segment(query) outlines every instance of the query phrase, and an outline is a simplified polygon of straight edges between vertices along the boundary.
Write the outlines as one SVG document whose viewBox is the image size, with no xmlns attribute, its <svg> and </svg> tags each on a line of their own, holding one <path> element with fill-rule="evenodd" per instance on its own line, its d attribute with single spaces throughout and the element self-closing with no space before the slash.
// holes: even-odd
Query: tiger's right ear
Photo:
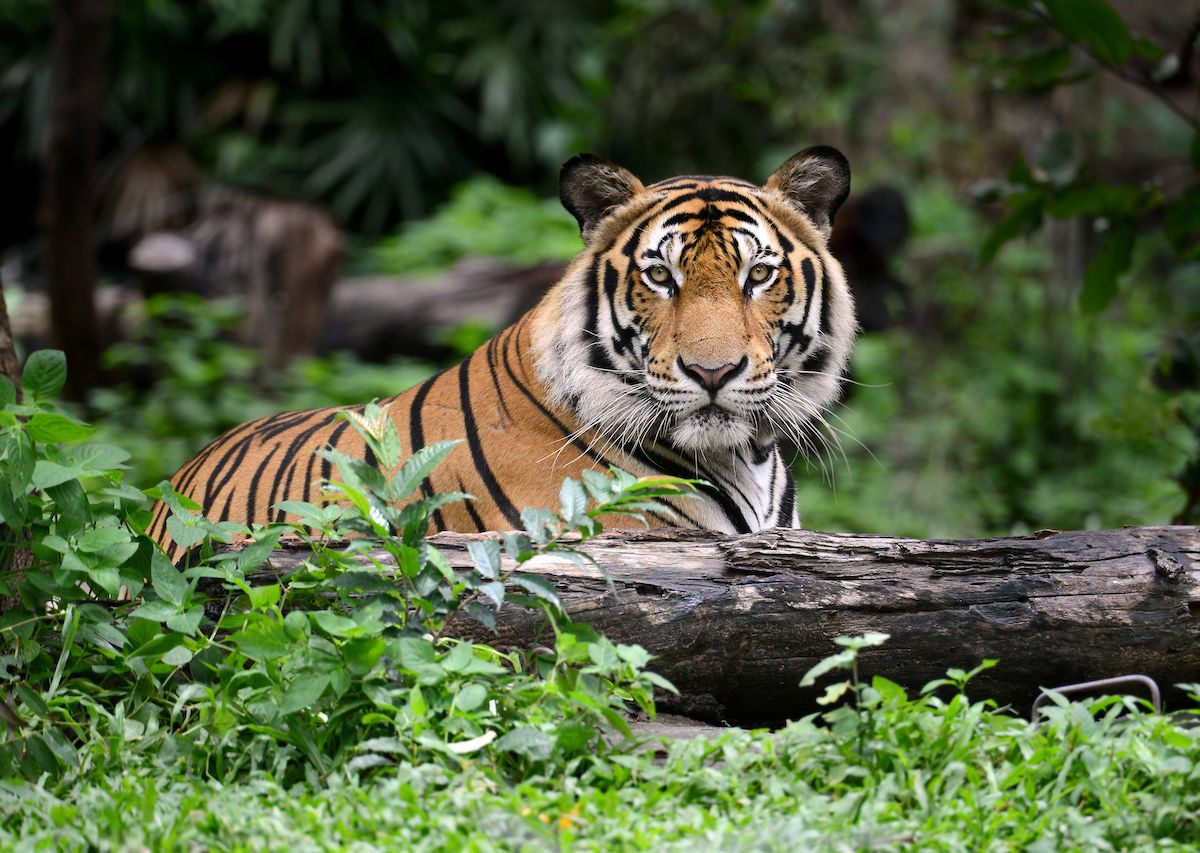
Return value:
<svg viewBox="0 0 1200 853">
<path fill-rule="evenodd" d="M 565 163 L 560 172 L 559 193 L 562 204 L 577 219 L 585 244 L 589 241 L 598 223 L 614 208 L 629 200 L 644 189 L 643 184 L 628 170 L 594 155 L 585 153 L 574 157 Z"/>
</svg>

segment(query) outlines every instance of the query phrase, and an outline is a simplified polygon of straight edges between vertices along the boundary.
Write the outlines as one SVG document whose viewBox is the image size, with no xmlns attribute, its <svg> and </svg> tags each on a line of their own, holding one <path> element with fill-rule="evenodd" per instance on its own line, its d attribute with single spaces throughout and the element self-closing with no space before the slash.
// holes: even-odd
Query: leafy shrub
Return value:
<svg viewBox="0 0 1200 853">
<path fill-rule="evenodd" d="M 440 271 L 466 256 L 486 256 L 504 259 L 516 265 L 530 265 L 550 260 L 569 260 L 582 249 L 577 224 L 557 201 L 540 198 L 527 188 L 507 186 L 490 176 L 481 175 L 454 188 L 449 201 L 440 207 L 427 219 L 406 224 L 396 236 L 381 239 L 374 246 L 371 265 L 387 274 L 410 275 Z"/>
<path fill-rule="evenodd" d="M 388 764 L 433 762 L 457 770 L 466 761 L 488 761 L 499 778 L 514 778 L 606 752 L 605 730 L 629 731 L 621 712 L 628 701 L 652 714 L 652 691 L 670 685 L 644 669 L 650 657 L 638 647 L 615 645 L 567 619 L 553 587 L 516 569 L 534 555 L 551 549 L 580 562 L 586 557 L 561 541 L 564 531 L 576 530 L 584 541 L 599 531 L 599 514 L 638 514 L 686 485 L 677 479 L 637 480 L 625 474 L 564 482 L 561 512 L 526 510 L 527 531 L 503 540 L 512 565 L 503 564 L 498 539 L 472 545 L 473 570 L 456 574 L 424 537 L 433 510 L 463 495 L 420 497 L 398 508 L 453 446 L 451 441 L 427 447 L 402 464 L 395 425 L 378 406 L 349 417 L 376 454 L 378 468 L 327 450 L 340 475 L 332 505 L 287 504 L 309 527 L 273 526 L 255 531 L 254 541 L 238 551 L 215 553 L 213 543 L 249 533 L 244 526 L 206 520 L 164 481 L 156 491 L 174 512 L 167 524 L 176 544 L 201 556 L 181 572 L 140 531 L 145 495 L 122 484 L 121 452 L 88 444 L 66 450 L 58 443 L 84 438 L 91 430 L 46 402 L 65 376 L 61 354 L 40 354 L 30 359 L 24 382 L 32 403 L 17 407 L 10 383 L 3 397 L 4 521 L 11 531 L 30 529 L 36 564 L 21 575 L 9 574 L 0 592 L 19 601 L 0 618 L 5 664 L 0 675 L 19 702 L 8 710 L 20 729 L 0 747 L 0 777 L 68 781 L 147 762 L 226 781 L 264 770 L 278 780 L 316 783 L 338 769 L 365 772 Z M 481 603 L 543 605 L 556 639 L 553 649 L 530 656 L 446 637 L 447 624 L 460 611 L 490 625 L 495 616 Z M 286 532 L 298 532 L 315 550 L 301 568 L 263 585 L 251 584 Z M 372 550 L 382 546 L 398 568 L 388 569 Z M 101 480 L 90 493 L 79 478 Z"/>
</svg>

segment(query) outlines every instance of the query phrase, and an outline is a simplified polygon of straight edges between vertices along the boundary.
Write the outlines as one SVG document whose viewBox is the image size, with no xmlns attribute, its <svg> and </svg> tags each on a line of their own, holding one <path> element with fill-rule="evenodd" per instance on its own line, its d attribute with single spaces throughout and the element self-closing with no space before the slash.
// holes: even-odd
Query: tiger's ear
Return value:
<svg viewBox="0 0 1200 853">
<path fill-rule="evenodd" d="M 578 221 L 584 241 L 588 242 L 597 224 L 614 208 L 622 204 L 644 189 L 638 178 L 624 168 L 591 154 L 586 153 L 574 157 L 565 163 L 560 172 L 559 193 L 562 204 Z"/>
<path fill-rule="evenodd" d="M 830 235 L 835 214 L 848 195 L 850 187 L 850 169 L 848 161 L 837 149 L 826 146 L 816 146 L 804 150 L 792 157 L 767 180 L 766 188 L 779 191 L 806 214 L 826 238 Z"/>
</svg>

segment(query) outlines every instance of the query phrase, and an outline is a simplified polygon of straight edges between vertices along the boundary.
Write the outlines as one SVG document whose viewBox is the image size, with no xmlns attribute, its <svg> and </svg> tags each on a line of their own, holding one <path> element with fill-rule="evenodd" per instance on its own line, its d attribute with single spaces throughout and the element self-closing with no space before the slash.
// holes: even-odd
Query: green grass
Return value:
<svg viewBox="0 0 1200 853">
<path fill-rule="evenodd" d="M 581 759 L 554 774 L 501 783 L 481 765 L 452 774 L 431 765 L 400 765 L 363 783 L 351 774 L 285 787 L 260 772 L 229 784 L 175 774 L 167 767 L 132 766 L 107 778 L 80 780 L 60 786 L 4 782 L 0 846 L 23 849 L 170 850 L 720 850 L 1109 850 L 1196 849 L 1200 842 L 1200 754 L 1194 725 L 1138 711 L 1117 716 L 1126 703 L 1111 699 L 1052 707 L 1038 727 L 975 702 L 907 700 L 883 683 L 877 705 L 867 712 L 835 711 L 831 726 L 806 718 L 776 733 L 734 731 L 713 740 L 673 741 L 664 755 L 620 753 L 599 760 Z"/>
</svg>

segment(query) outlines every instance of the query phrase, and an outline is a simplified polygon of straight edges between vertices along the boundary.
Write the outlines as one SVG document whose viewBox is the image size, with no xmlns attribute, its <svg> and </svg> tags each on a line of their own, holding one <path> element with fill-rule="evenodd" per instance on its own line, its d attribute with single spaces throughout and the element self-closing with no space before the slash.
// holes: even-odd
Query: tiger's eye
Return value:
<svg viewBox="0 0 1200 853">
<path fill-rule="evenodd" d="M 771 269 L 768 265 L 760 263 L 752 266 L 749 272 L 749 277 L 752 282 L 759 283 L 766 281 L 770 277 Z"/>
<path fill-rule="evenodd" d="M 656 265 L 649 268 L 647 272 L 651 281 L 658 284 L 664 284 L 671 280 L 671 274 L 667 267 L 663 265 Z"/>
</svg>

